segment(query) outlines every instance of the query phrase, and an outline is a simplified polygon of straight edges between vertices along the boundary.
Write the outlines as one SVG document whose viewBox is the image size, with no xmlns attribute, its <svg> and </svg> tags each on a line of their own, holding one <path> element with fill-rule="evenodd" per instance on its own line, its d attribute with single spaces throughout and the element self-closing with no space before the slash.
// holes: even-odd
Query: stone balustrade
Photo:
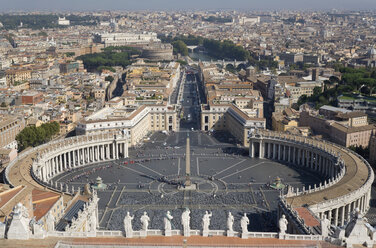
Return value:
<svg viewBox="0 0 376 248">
<path fill-rule="evenodd" d="M 267 158 L 293 166 L 307 169 L 318 174 L 325 179 L 317 185 L 311 185 L 302 189 L 295 189 L 290 187 L 287 193 L 284 197 L 295 207 L 306 204 L 311 211 L 320 218 L 323 218 L 325 214 L 334 225 L 343 225 L 349 218 L 350 213 L 357 207 L 363 215 L 368 210 L 370 198 L 371 186 L 374 179 L 374 174 L 370 166 L 366 160 L 354 152 L 346 148 L 330 142 L 316 139 L 265 130 L 258 130 L 250 135 L 250 144 L 249 153 L 251 157 Z"/>
</svg>

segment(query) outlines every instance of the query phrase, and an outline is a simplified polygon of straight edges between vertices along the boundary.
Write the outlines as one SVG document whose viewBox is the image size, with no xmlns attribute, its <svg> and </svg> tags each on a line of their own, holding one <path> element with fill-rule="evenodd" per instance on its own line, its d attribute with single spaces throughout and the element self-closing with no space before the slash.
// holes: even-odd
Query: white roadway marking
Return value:
<svg viewBox="0 0 376 248">
<path fill-rule="evenodd" d="M 198 159 L 200 158 L 196 157 L 197 165 L 197 175 L 200 175 L 199 170 L 199 160 Z"/>
<path fill-rule="evenodd" d="M 220 174 L 226 171 L 227 170 L 232 168 L 244 162 L 245 161 L 247 160 L 245 159 L 241 160 L 240 162 L 236 163 L 233 165 L 229 167 L 228 167 L 225 169 L 214 174 L 213 176 L 219 175 Z"/>
<path fill-rule="evenodd" d="M 178 158 L 178 173 L 177 173 L 179 176 L 180 172 L 180 158 Z"/>
<path fill-rule="evenodd" d="M 164 175 L 160 173 L 145 166 L 140 163 L 136 163 L 139 165 L 146 169 L 147 169 L 161 176 L 165 176 Z"/>
<path fill-rule="evenodd" d="M 244 171 L 255 167 L 264 163 L 266 162 L 261 162 L 259 163 L 254 165 L 241 170 L 228 175 L 221 178 L 219 179 L 223 180 L 223 179 L 239 173 Z"/>
</svg>

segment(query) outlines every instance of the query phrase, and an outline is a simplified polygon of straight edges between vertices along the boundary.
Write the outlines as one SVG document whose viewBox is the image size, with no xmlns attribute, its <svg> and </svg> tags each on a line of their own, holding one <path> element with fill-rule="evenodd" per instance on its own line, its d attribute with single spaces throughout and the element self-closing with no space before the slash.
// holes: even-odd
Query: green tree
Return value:
<svg viewBox="0 0 376 248">
<path fill-rule="evenodd" d="M 172 42 L 173 47 L 174 51 L 174 54 L 178 54 L 179 53 L 183 56 L 187 56 L 188 54 L 188 50 L 187 46 L 183 41 L 179 40 L 177 41 Z"/>
<path fill-rule="evenodd" d="M 107 81 L 111 82 L 115 79 L 111 76 L 107 76 L 106 78 L 105 76 L 105 81 Z"/>
<path fill-rule="evenodd" d="M 39 127 L 32 126 L 24 128 L 16 137 L 19 146 L 19 150 L 21 151 L 31 146 L 37 146 L 47 142 L 55 135 L 59 133 L 60 129 L 60 127 L 59 123 L 55 122 L 50 122 L 52 123 L 47 123 L 43 124 Z"/>
</svg>

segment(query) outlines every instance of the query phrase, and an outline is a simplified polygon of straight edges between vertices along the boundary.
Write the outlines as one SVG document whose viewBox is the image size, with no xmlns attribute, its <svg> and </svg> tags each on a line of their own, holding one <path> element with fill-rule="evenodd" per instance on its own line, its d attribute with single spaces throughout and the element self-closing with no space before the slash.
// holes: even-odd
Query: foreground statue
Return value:
<svg viewBox="0 0 376 248">
<path fill-rule="evenodd" d="M 190 211 L 187 207 L 182 214 L 181 219 L 183 227 L 183 232 L 185 237 L 189 237 L 190 235 Z"/>
<path fill-rule="evenodd" d="M 47 231 L 51 232 L 55 230 L 55 218 L 51 212 L 49 211 L 47 215 L 46 220 Z"/>
<path fill-rule="evenodd" d="M 208 211 L 205 211 L 205 213 L 202 219 L 203 236 L 208 236 L 209 233 L 210 219 L 212 215 L 212 213 L 209 214 Z"/>
<path fill-rule="evenodd" d="M 167 212 L 164 218 L 164 224 L 165 236 L 171 236 L 171 226 L 172 226 L 171 222 L 173 218 L 173 217 L 170 212 L 171 211 L 167 211 Z"/>
<path fill-rule="evenodd" d="M 327 218 L 325 214 L 320 222 L 321 226 L 321 229 L 322 233 L 321 231 L 322 236 L 327 237 L 329 236 L 330 226 L 331 223 L 330 222 Z"/>
<path fill-rule="evenodd" d="M 227 228 L 229 232 L 233 232 L 234 217 L 233 216 L 231 212 L 228 213 L 227 224 Z"/>
<path fill-rule="evenodd" d="M 143 231 L 147 232 L 150 220 L 149 216 L 148 216 L 146 211 L 145 213 L 144 211 L 143 216 L 141 216 L 140 220 L 142 224 L 142 231 Z"/>
<path fill-rule="evenodd" d="M 130 214 L 128 211 L 127 214 L 124 219 L 124 228 L 126 237 L 132 238 L 133 236 L 132 221 L 134 218 L 134 216 L 130 216 Z"/>
<path fill-rule="evenodd" d="M 282 216 L 279 220 L 278 224 L 280 231 L 280 235 L 284 235 L 286 234 L 288 222 L 285 216 L 286 215 L 282 215 Z"/>
<path fill-rule="evenodd" d="M 242 238 L 247 238 L 248 236 L 248 226 L 250 222 L 248 217 L 247 216 L 245 212 L 244 215 L 241 219 L 242 236 Z"/>
</svg>

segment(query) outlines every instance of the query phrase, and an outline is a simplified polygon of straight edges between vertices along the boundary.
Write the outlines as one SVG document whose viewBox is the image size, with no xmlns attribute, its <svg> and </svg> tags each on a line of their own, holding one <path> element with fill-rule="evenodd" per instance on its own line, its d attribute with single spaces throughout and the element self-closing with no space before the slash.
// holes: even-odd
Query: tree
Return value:
<svg viewBox="0 0 376 248">
<path fill-rule="evenodd" d="M 297 103 L 299 106 L 307 102 L 308 100 L 308 99 L 307 95 L 303 94 L 305 95 L 301 95 L 299 98 Z"/>
<path fill-rule="evenodd" d="M 183 56 L 187 56 L 188 54 L 188 50 L 187 46 L 183 41 L 179 40 L 177 41 L 172 42 L 173 47 L 174 51 L 174 54 L 178 54 L 179 53 Z"/>
<path fill-rule="evenodd" d="M 16 137 L 16 139 L 19 145 L 19 151 L 21 151 L 31 146 L 37 146 L 47 142 L 55 135 L 59 133 L 60 129 L 60 127 L 59 123 L 55 122 L 50 122 L 52 123 L 47 123 L 43 124 L 39 127 L 32 126 L 24 128 Z"/>
<path fill-rule="evenodd" d="M 334 84 L 335 83 L 339 83 L 340 82 L 339 78 L 335 76 L 331 76 L 329 79 L 330 83 Z"/>
<path fill-rule="evenodd" d="M 106 78 L 105 76 L 105 81 L 107 81 L 111 82 L 115 79 L 111 76 L 107 76 Z"/>
<path fill-rule="evenodd" d="M 321 94 L 322 92 L 322 88 L 320 87 L 314 87 L 313 92 L 313 96 L 317 96 Z"/>
</svg>

